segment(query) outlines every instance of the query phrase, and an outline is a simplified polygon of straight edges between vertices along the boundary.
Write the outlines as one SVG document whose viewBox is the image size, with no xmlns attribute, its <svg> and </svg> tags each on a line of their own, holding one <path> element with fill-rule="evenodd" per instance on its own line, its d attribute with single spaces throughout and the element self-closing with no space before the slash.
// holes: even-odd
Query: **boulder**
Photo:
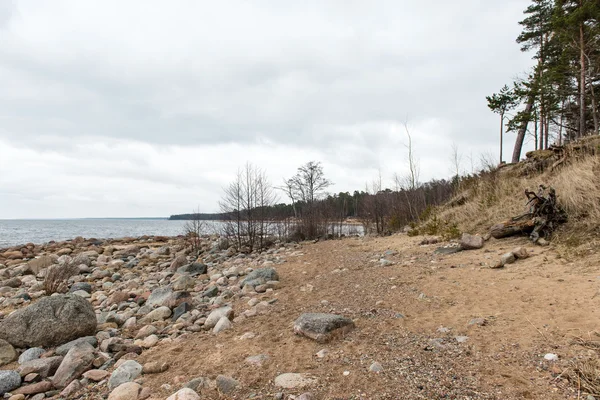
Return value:
<svg viewBox="0 0 600 400">
<path fill-rule="evenodd" d="M 304 313 L 294 323 L 293 329 L 295 333 L 312 339 L 320 343 L 326 342 L 336 337 L 341 336 L 351 330 L 355 327 L 354 323 L 351 319 L 341 316 L 333 314 L 315 313 Z"/>
<path fill-rule="evenodd" d="M 111 390 L 125 383 L 132 381 L 141 375 L 143 369 L 141 365 L 135 361 L 129 359 L 119 366 L 111 375 L 109 379 L 108 386 Z"/>
<path fill-rule="evenodd" d="M 53 385 L 57 388 L 64 388 L 74 380 L 79 378 L 82 374 L 91 368 L 95 357 L 94 353 L 94 349 L 89 343 L 80 343 L 69 350 L 55 374 L 52 381 Z"/>
<path fill-rule="evenodd" d="M 0 395 L 4 395 L 5 393 L 10 392 L 17 388 L 21 385 L 21 377 L 17 371 L 7 370 L 0 370 Z"/>
<path fill-rule="evenodd" d="M 11 344 L 4 340 L 0 339 L 0 366 L 6 365 L 6 364 L 10 363 L 16 359 L 17 359 L 17 353 L 14 348 Z"/>
<path fill-rule="evenodd" d="M 463 233 L 460 241 L 460 245 L 463 250 L 470 250 L 481 249 L 484 244 L 484 238 L 479 235 L 471 235 L 467 233 Z"/>
<path fill-rule="evenodd" d="M 81 297 L 73 295 L 57 295 L 43 298 L 29 306 L 16 311 L 0 322 L 0 338 L 6 340 L 14 346 L 19 348 L 38 347 L 53 347 L 84 336 L 95 335 L 97 326 L 96 315 L 92 306 L 89 302 Z"/>
<path fill-rule="evenodd" d="M 247 277 L 240 282 L 240 287 L 247 285 L 254 287 L 259 285 L 264 284 L 269 281 L 279 281 L 279 276 L 275 269 L 270 267 L 265 268 L 257 269 L 246 276 Z"/>
</svg>

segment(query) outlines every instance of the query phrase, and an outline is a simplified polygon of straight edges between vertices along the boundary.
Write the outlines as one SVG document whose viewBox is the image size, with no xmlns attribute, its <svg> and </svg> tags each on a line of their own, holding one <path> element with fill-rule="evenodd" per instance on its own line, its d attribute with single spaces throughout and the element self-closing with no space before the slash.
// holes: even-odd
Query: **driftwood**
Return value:
<svg viewBox="0 0 600 400">
<path fill-rule="evenodd" d="M 536 243 L 541 238 L 547 239 L 558 225 L 567 221 L 567 214 L 557 202 L 557 197 L 554 189 L 545 187 L 541 184 L 537 194 L 528 190 L 524 191 L 528 199 L 527 205 L 528 210 L 525 214 L 515 217 L 493 226 L 490 231 L 491 236 L 497 239 L 522 234 L 528 234 L 533 242 Z"/>
</svg>

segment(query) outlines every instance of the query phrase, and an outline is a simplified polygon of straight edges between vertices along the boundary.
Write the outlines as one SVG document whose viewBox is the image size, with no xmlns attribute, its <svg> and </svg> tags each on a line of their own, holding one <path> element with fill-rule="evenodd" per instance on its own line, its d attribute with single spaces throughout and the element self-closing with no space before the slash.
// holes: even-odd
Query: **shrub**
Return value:
<svg viewBox="0 0 600 400">
<path fill-rule="evenodd" d="M 80 272 L 78 266 L 70 260 L 60 264 L 56 264 L 47 268 L 44 283 L 44 288 L 48 296 L 55 293 L 66 293 L 68 289 L 68 282 L 71 277 L 76 275 Z"/>
</svg>

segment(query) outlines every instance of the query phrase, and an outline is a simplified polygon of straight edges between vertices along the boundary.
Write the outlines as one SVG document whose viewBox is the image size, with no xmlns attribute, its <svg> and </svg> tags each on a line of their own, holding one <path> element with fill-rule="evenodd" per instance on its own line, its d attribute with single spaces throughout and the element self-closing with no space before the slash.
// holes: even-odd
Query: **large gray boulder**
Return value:
<svg viewBox="0 0 600 400">
<path fill-rule="evenodd" d="M 249 285 L 253 287 L 264 284 L 269 281 L 278 281 L 279 277 L 277 272 L 274 268 L 269 267 L 265 268 L 257 269 L 248 274 L 246 278 L 240 282 L 240 287 L 244 287 L 245 285 Z"/>
<path fill-rule="evenodd" d="M 17 348 L 42 347 L 47 348 L 56 346 L 84 336 L 95 336 L 97 324 L 95 312 L 91 304 L 83 298 L 75 295 L 56 295 L 43 298 L 28 307 L 16 311 L 0 322 L 0 339 L 4 339 Z"/>
<path fill-rule="evenodd" d="M 293 329 L 296 334 L 308 337 L 309 338 L 321 343 L 327 342 L 336 337 L 341 336 L 354 328 L 356 326 L 351 319 L 341 316 L 333 314 L 315 313 L 304 313 L 294 323 Z"/>
</svg>

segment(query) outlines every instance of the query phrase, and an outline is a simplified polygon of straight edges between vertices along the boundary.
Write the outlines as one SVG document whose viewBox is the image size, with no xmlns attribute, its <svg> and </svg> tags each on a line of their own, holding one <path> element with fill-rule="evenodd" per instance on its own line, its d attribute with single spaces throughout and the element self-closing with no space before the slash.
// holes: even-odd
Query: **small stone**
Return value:
<svg viewBox="0 0 600 400">
<path fill-rule="evenodd" d="M 17 371 L 7 370 L 0 370 L 0 395 L 10 392 L 17 388 L 21 385 L 21 377 Z"/>
<path fill-rule="evenodd" d="M 370 373 L 371 372 L 378 373 L 382 371 L 383 371 L 383 369 L 382 365 L 378 362 L 373 362 L 369 368 Z"/>
<path fill-rule="evenodd" d="M 141 344 L 141 347 L 146 348 L 146 349 L 154 347 L 159 341 L 159 337 L 157 335 L 153 334 L 144 339 Z"/>
<path fill-rule="evenodd" d="M 43 348 L 35 347 L 36 348 L 31 348 L 26 350 L 20 355 L 18 359 L 18 363 L 21 364 L 25 363 L 25 362 L 40 358 L 41 355 L 45 353 L 45 351 Z"/>
<path fill-rule="evenodd" d="M 324 349 L 321 349 L 320 351 L 316 353 L 316 356 L 319 358 L 323 358 L 328 354 L 328 350 Z"/>
<path fill-rule="evenodd" d="M 13 346 L 8 342 L 4 340 L 0 339 L 0 366 L 8 364 L 17 359 L 17 353 Z"/>
<path fill-rule="evenodd" d="M 15 394 L 19 394 L 30 395 L 34 394 L 48 392 L 46 391 L 52 390 L 53 386 L 51 382 L 47 381 L 40 382 L 20 387 L 12 392 Z"/>
<path fill-rule="evenodd" d="M 234 315 L 232 307 L 223 307 L 213 310 L 209 315 L 204 323 L 204 327 L 208 329 L 212 328 L 218 323 L 221 318 L 225 316 L 232 320 Z"/>
<path fill-rule="evenodd" d="M 481 249 L 484 244 L 484 238 L 479 235 L 471 235 L 467 233 L 463 233 L 460 241 L 460 245 L 463 250 L 470 250 Z"/>
<path fill-rule="evenodd" d="M 349 376 L 350 375 L 350 371 L 344 371 L 343 374 L 343 376 Z"/>
<path fill-rule="evenodd" d="M 468 336 L 456 336 L 455 339 L 458 343 L 463 343 L 467 341 L 469 339 Z"/>
<path fill-rule="evenodd" d="M 253 332 L 246 332 L 237 339 L 242 340 L 248 340 L 252 339 L 256 337 L 256 334 Z"/>
<path fill-rule="evenodd" d="M 223 394 L 228 395 L 232 393 L 236 390 L 239 385 L 238 381 L 230 377 L 222 375 L 218 375 L 216 379 L 216 385 L 219 392 Z"/>
<path fill-rule="evenodd" d="M 124 383 L 132 381 L 141 375 L 143 369 L 141 365 L 135 361 L 131 360 L 128 360 L 118 367 L 111 375 L 108 384 L 109 389 L 113 389 L 119 386 Z"/>
<path fill-rule="evenodd" d="M 88 343 L 83 342 L 70 349 L 64 358 L 53 377 L 52 382 L 56 388 L 64 388 L 72 381 L 77 379 L 86 371 L 91 368 L 94 358 L 94 348 Z"/>
<path fill-rule="evenodd" d="M 80 380 L 74 379 L 61 393 L 60 391 L 60 396 L 64 398 L 72 398 L 75 393 L 79 391 L 82 387 L 82 384 L 78 381 Z"/>
<path fill-rule="evenodd" d="M 69 342 L 58 347 L 55 352 L 57 355 L 64 356 L 67 354 L 70 349 L 82 343 L 87 343 L 93 347 L 97 347 L 98 341 L 95 336 L 85 336 L 87 337 L 82 337 Z"/>
<path fill-rule="evenodd" d="M 213 334 L 217 334 L 225 330 L 233 329 L 233 325 L 227 316 L 222 316 L 219 320 L 213 329 Z"/>
<path fill-rule="evenodd" d="M 469 321 L 469 325 L 474 325 L 483 326 L 487 325 L 487 320 L 484 318 L 475 318 Z"/>
<path fill-rule="evenodd" d="M 335 337 L 341 336 L 353 329 L 354 329 L 354 322 L 350 319 L 334 314 L 312 313 L 304 313 L 294 323 L 293 329 L 295 333 L 309 338 L 321 343 L 327 342 Z"/>
<path fill-rule="evenodd" d="M 153 325 L 146 325 L 138 331 L 137 336 L 136 334 L 135 339 L 143 339 L 157 332 L 159 330 Z"/>
<path fill-rule="evenodd" d="M 200 400 L 200 396 L 193 390 L 189 388 L 184 388 L 182 389 L 167 398 L 166 400 Z"/>
<path fill-rule="evenodd" d="M 300 388 L 308 386 L 315 383 L 315 379 L 303 374 L 295 373 L 285 373 L 277 376 L 274 381 L 275 386 L 284 388 L 289 389 Z"/>
<path fill-rule="evenodd" d="M 152 374 L 161 373 L 167 371 L 170 365 L 164 362 L 149 362 L 143 365 L 143 374 Z"/>
<path fill-rule="evenodd" d="M 269 356 L 264 354 L 259 354 L 261 355 L 250 356 L 245 359 L 245 362 L 252 365 L 257 366 L 262 366 L 266 360 L 267 361 L 269 358 Z"/>
<path fill-rule="evenodd" d="M 298 400 L 315 400 L 314 396 L 310 393 L 304 393 L 295 399 Z"/>
<path fill-rule="evenodd" d="M 29 361 L 24 363 L 19 366 L 18 371 L 22 377 L 32 373 L 37 373 L 43 378 L 54 375 L 57 370 L 63 361 L 63 357 L 59 356 L 53 356 L 55 357 L 40 358 Z"/>
<path fill-rule="evenodd" d="M 525 259 L 529 257 L 529 254 L 526 248 L 522 247 L 518 247 L 512 250 L 512 254 L 518 259 Z"/>
<path fill-rule="evenodd" d="M 96 382 L 99 382 L 105 379 L 110 375 L 108 371 L 104 370 L 103 370 L 93 369 L 95 370 L 90 370 L 84 373 L 83 376 L 89 380 Z"/>
<path fill-rule="evenodd" d="M 138 383 L 134 382 L 126 382 L 113 389 L 108 398 L 108 400 L 137 400 L 141 387 Z"/>
<path fill-rule="evenodd" d="M 553 353 L 547 353 L 544 357 L 545 360 L 550 361 L 558 361 L 559 358 L 558 355 L 557 355 Z"/>
<path fill-rule="evenodd" d="M 507 253 L 503 255 L 502 255 L 500 260 L 503 266 L 514 263 L 516 260 L 516 259 L 515 255 L 511 252 L 512 253 Z"/>
</svg>

